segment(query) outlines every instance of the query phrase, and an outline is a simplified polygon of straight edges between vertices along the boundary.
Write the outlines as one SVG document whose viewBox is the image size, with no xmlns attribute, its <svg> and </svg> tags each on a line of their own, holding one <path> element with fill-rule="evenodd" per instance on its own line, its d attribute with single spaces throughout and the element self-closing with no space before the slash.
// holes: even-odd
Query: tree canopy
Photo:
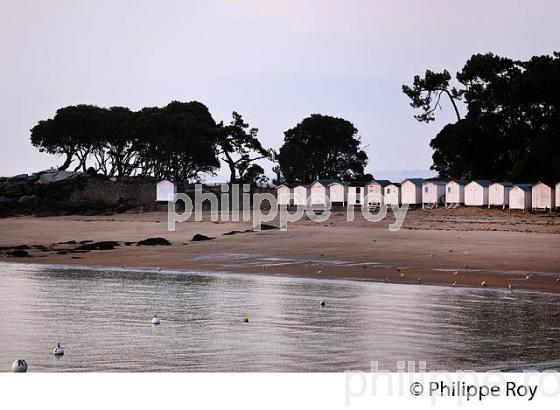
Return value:
<svg viewBox="0 0 560 410">
<path fill-rule="evenodd" d="M 526 61 L 514 60 L 489 53 L 473 55 L 456 75 L 456 87 L 451 87 L 451 77 L 447 71 L 435 73 L 428 70 L 423 78 L 416 76 L 412 86 L 403 86 L 403 91 L 411 100 L 411 106 L 421 112 L 414 117 L 426 123 L 435 119 L 434 112 L 440 103 L 439 98 L 444 92 L 456 108 L 457 104 L 465 104 L 466 116 L 461 118 L 457 109 L 457 121 L 444 127 L 431 142 L 430 146 L 434 149 L 432 169 L 438 171 L 441 177 L 466 178 L 508 179 L 528 182 L 538 180 L 551 181 L 560 179 L 560 54 L 535 56 Z"/>
<path fill-rule="evenodd" d="M 73 163 L 76 169 L 84 171 L 91 165 L 96 171 L 109 176 L 124 176 L 139 175 L 185 181 L 198 179 L 204 173 L 212 174 L 220 167 L 220 155 L 233 170 L 232 180 L 244 179 L 261 182 L 263 170 L 254 161 L 271 156 L 258 140 L 256 128 L 248 130 L 240 114 L 234 113 L 234 119 L 230 125 L 216 124 L 206 106 L 199 102 L 182 102 L 174 101 L 163 107 L 147 107 L 135 112 L 125 107 L 102 108 L 91 105 L 79 105 L 60 108 L 53 118 L 41 121 L 31 129 L 31 141 L 40 151 L 64 156 L 65 160 L 60 169 L 68 169 Z M 256 152 L 256 156 L 250 156 L 251 152 Z"/>
<path fill-rule="evenodd" d="M 360 148 L 361 140 L 355 127 L 351 122 L 340 118 L 317 114 L 313 114 L 302 121 L 294 127 L 285 132 L 284 142 L 278 154 L 279 165 L 282 176 L 289 182 L 307 182 L 317 179 L 333 179 L 344 180 L 358 178 L 363 175 L 364 169 L 367 162 L 367 154 Z"/>
</svg>

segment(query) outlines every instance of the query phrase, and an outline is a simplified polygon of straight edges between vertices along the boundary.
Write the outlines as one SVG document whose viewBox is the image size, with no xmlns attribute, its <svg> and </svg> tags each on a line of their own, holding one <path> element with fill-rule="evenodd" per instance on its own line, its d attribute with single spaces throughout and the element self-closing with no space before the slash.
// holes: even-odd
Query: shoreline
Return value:
<svg viewBox="0 0 560 410">
<path fill-rule="evenodd" d="M 86 272 L 91 271 L 126 273 L 137 273 L 183 275 L 208 276 L 230 276 L 247 279 L 252 277 L 271 278 L 289 281 L 293 279 L 306 282 L 311 281 L 342 283 L 380 284 L 395 285 L 425 286 L 441 288 L 451 288 L 459 290 L 474 290 L 501 291 L 508 292 L 509 288 L 470 286 L 464 285 L 450 286 L 447 284 L 438 282 L 428 283 L 386 282 L 372 278 L 361 277 L 315 276 L 306 276 L 298 274 L 288 273 L 239 272 L 227 271 L 202 271 L 179 269 L 165 269 L 157 270 L 157 267 L 137 266 L 126 266 L 94 265 L 45 263 L 33 262 L 19 262 L 15 261 L 3 262 L 0 261 L 0 266 L 7 265 L 65 270 L 74 269 Z M 551 290 L 538 290 L 520 287 L 515 289 L 516 293 L 531 294 L 548 294 L 552 296 L 559 296 L 560 292 Z"/>
<path fill-rule="evenodd" d="M 241 222 L 188 222 L 179 224 L 174 232 L 167 231 L 166 213 L 124 214 L 107 216 L 25 217 L 0 219 L 0 249 L 1 260 L 7 262 L 53 265 L 87 266 L 165 269 L 196 272 L 224 272 L 324 279 L 345 279 L 363 281 L 480 288 L 517 289 L 555 293 L 560 292 L 560 215 L 523 215 L 525 225 L 520 225 L 519 216 L 499 213 L 502 218 L 501 229 L 474 230 L 472 226 L 480 226 L 489 211 L 468 209 L 450 213 L 455 220 L 447 221 L 447 230 L 440 229 L 443 212 L 419 211 L 410 212 L 401 231 L 391 232 L 386 228 L 392 221 L 387 218 L 380 224 L 371 225 L 361 221 L 347 222 L 343 216 L 335 214 L 324 224 L 304 220 L 289 226 L 287 231 L 274 230 L 248 231 L 250 224 Z M 107 250 L 77 250 L 79 242 L 116 241 L 115 247 Z M 170 246 L 140 246 L 137 242 L 154 236 L 169 240 Z M 27 245 L 30 257 L 18 258 L 11 256 L 6 248 Z M 198 233 L 213 239 L 201 241 L 191 240 Z"/>
</svg>

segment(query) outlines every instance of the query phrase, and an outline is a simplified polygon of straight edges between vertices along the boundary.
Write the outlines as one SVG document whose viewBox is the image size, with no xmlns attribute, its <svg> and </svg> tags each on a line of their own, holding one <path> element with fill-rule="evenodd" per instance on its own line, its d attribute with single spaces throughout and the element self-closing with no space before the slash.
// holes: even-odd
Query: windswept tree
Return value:
<svg viewBox="0 0 560 410">
<path fill-rule="evenodd" d="M 416 109 L 420 109 L 421 113 L 414 116 L 419 121 L 428 123 L 435 120 L 434 112 L 441 107 L 441 99 L 443 95 L 452 105 L 458 121 L 461 118 L 457 103 L 461 99 L 462 91 L 450 86 L 451 74 L 446 70 L 440 73 L 426 70 L 424 77 L 416 76 L 414 78 L 412 86 L 404 85 L 402 87 L 403 92 L 411 99 L 410 105 Z"/>
<path fill-rule="evenodd" d="M 86 170 L 88 157 L 92 154 L 99 135 L 101 124 L 102 110 L 98 107 L 90 105 L 79 105 L 65 107 L 58 110 L 53 118 L 45 121 L 40 121 L 31 131 L 31 141 L 34 146 L 38 147 L 40 151 L 58 155 L 65 155 L 65 162 L 59 169 L 67 169 L 75 159 L 78 163 L 75 169 Z"/>
<path fill-rule="evenodd" d="M 264 148 L 258 139 L 258 128 L 249 128 L 249 126 L 237 112 L 232 113 L 233 120 L 226 126 L 220 125 L 220 131 L 218 141 L 218 152 L 222 159 L 228 166 L 230 173 L 230 183 L 241 182 L 246 182 L 245 172 L 250 169 L 256 170 L 250 166 L 255 162 L 262 159 L 271 159 L 272 155 L 272 151 Z"/>
<path fill-rule="evenodd" d="M 318 114 L 313 114 L 302 121 L 293 128 L 286 131 L 283 145 L 280 149 L 278 159 L 281 173 L 288 182 L 307 182 L 317 179 L 335 179 L 342 180 L 359 178 L 364 173 L 364 169 L 367 163 L 367 154 L 361 148 L 361 140 L 356 129 L 352 123 L 344 119 Z"/>
</svg>

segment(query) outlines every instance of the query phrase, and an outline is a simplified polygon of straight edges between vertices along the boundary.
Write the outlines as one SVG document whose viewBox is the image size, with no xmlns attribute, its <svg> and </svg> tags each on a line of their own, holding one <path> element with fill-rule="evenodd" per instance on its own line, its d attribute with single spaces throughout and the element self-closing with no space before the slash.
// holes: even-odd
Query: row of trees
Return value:
<svg viewBox="0 0 560 410">
<path fill-rule="evenodd" d="M 264 170 L 254 162 L 264 158 L 272 158 L 273 152 L 264 148 L 257 138 L 258 130 L 245 123 L 241 115 L 234 112 L 231 124 L 216 123 L 205 105 L 198 102 L 172 102 L 166 106 L 145 108 L 135 112 L 125 107 L 100 108 L 92 105 L 81 105 L 65 107 L 58 110 L 53 118 L 41 121 L 31 129 L 31 143 L 41 151 L 64 156 L 65 160 L 60 169 L 65 170 L 75 163 L 75 170 L 93 167 L 96 171 L 109 176 L 128 176 L 137 175 L 186 181 L 195 180 L 205 173 L 214 173 L 220 166 L 220 158 L 230 167 L 230 182 L 241 181 L 252 182 L 262 177 Z"/>
<path fill-rule="evenodd" d="M 275 161 L 276 182 L 305 182 L 317 179 L 364 180 L 372 177 L 363 173 L 368 160 L 355 126 L 347 120 L 313 113 L 285 133 L 284 143 L 278 152 L 263 147 L 258 138 L 258 130 L 249 126 L 238 113 L 234 112 L 230 124 L 216 123 L 206 106 L 199 102 L 175 102 L 161 108 L 154 107 L 133 111 L 124 107 L 102 108 L 90 105 L 71 106 L 59 109 L 54 117 L 40 122 L 31 131 L 31 142 L 42 151 L 65 156 L 61 170 L 73 165 L 85 171 L 91 165 L 98 172 L 112 176 L 147 175 L 185 181 L 197 180 L 204 174 L 216 173 L 222 159 L 230 170 L 230 182 L 258 182 L 264 179 L 264 170 L 255 162 L 262 159 Z M 488 54 L 473 55 L 454 79 L 447 70 L 440 72 L 426 71 L 425 76 L 415 76 L 412 85 L 403 85 L 403 92 L 411 99 L 411 106 L 420 112 L 414 117 L 421 122 L 434 122 L 436 110 L 441 107 L 442 98 L 450 102 L 456 117 L 456 122 L 446 125 L 429 144 L 434 150 L 432 167 L 441 177 L 471 179 L 483 178 L 525 181 L 560 179 L 560 52 L 551 56 L 536 56 L 527 61 L 519 61 Z M 462 118 L 463 107 L 467 114 Z"/>
<path fill-rule="evenodd" d="M 198 180 L 204 174 L 213 174 L 220 166 L 220 159 L 226 163 L 230 172 L 230 183 L 238 182 L 259 183 L 265 180 L 263 168 L 254 162 L 265 158 L 279 163 L 274 169 L 277 183 L 284 182 L 308 181 L 316 179 L 362 179 L 368 155 L 360 148 L 361 141 L 353 124 L 343 119 L 316 114 L 312 115 L 285 133 L 285 142 L 278 152 L 264 148 L 258 138 L 258 129 L 250 127 L 237 112 L 233 112 L 232 121 L 227 125 L 215 122 L 206 106 L 199 102 L 174 102 L 162 108 L 153 107 L 133 111 L 125 107 L 103 108 L 91 105 L 81 105 L 65 107 L 58 110 L 53 118 L 41 121 L 31 129 L 31 143 L 41 151 L 63 156 L 64 162 L 59 169 L 86 170 L 92 166 L 96 172 L 111 176 L 151 176 L 182 181 Z"/>
<path fill-rule="evenodd" d="M 450 102 L 456 117 L 456 122 L 446 125 L 431 141 L 430 146 L 434 149 L 432 169 L 438 171 L 441 177 L 473 179 L 484 178 L 521 181 L 560 180 L 560 52 L 552 55 L 536 56 L 526 61 L 514 60 L 490 54 L 477 54 L 472 56 L 453 80 L 448 71 L 438 72 L 427 70 L 424 76 L 416 76 L 412 85 L 403 85 L 403 91 L 410 98 L 412 107 L 420 111 L 415 117 L 420 122 L 432 122 L 435 118 L 435 113 L 443 99 Z M 459 107 L 466 108 L 466 115 L 462 118 Z"/>
</svg>

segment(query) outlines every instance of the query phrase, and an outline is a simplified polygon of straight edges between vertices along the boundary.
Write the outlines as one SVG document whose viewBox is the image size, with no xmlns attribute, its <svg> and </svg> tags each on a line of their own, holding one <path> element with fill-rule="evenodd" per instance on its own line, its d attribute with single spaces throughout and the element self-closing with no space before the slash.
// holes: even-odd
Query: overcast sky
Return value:
<svg viewBox="0 0 560 410">
<path fill-rule="evenodd" d="M 460 2 L 447 0 L 282 0 L 184 0 L 178 1 L 132 0 L 50 1 L 0 0 L 0 175 L 11 175 L 41 170 L 62 163 L 61 159 L 39 152 L 29 143 L 29 129 L 39 120 L 52 117 L 58 107 L 83 103 L 105 106 L 123 105 L 136 109 L 145 106 L 162 106 L 173 100 L 187 101 L 199 100 L 208 106 L 216 121 L 229 121 L 233 110 L 240 112 L 249 123 L 260 130 L 260 137 L 266 146 L 278 148 L 283 141 L 283 132 L 311 113 L 320 113 L 343 117 L 354 123 L 367 147 L 370 162 L 367 171 L 426 169 L 431 165 L 430 139 L 454 116 L 446 103 L 438 121 L 433 126 L 417 123 L 400 86 L 427 68 L 455 73 L 473 53 L 490 51 L 508 57 L 524 59 L 536 54 L 548 54 L 560 49 L 560 3 L 556 0 L 472 0 Z M 227 174 L 223 169 L 217 179 Z"/>
</svg>

